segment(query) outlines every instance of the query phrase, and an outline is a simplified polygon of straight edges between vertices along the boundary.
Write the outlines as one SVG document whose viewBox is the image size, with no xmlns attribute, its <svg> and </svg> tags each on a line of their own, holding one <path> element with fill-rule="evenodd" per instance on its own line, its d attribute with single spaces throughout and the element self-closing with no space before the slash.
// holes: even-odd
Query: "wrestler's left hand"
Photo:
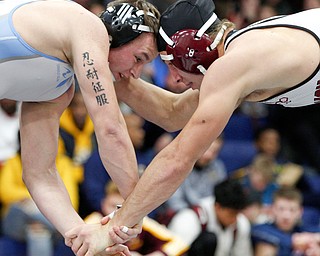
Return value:
<svg viewBox="0 0 320 256">
<path fill-rule="evenodd" d="M 121 244 L 125 243 L 131 239 L 137 237 L 142 231 L 142 221 L 140 222 L 131 228 L 129 228 L 125 226 L 116 227 L 116 226 L 109 230 L 109 236 L 113 243 L 117 244 Z M 106 216 L 101 219 L 101 224 L 104 225 L 110 221 L 110 217 L 108 216 Z"/>
</svg>

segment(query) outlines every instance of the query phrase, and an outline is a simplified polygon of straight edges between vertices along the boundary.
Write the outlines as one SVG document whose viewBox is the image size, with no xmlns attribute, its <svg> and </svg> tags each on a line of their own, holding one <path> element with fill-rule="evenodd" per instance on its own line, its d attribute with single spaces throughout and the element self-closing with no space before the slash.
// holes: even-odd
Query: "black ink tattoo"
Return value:
<svg viewBox="0 0 320 256">
<path fill-rule="evenodd" d="M 87 70 L 87 74 L 86 75 L 87 79 L 97 79 L 97 80 L 99 79 L 98 75 L 98 71 L 93 67 L 93 69 L 91 69 Z"/>
<path fill-rule="evenodd" d="M 98 105 L 101 106 L 107 104 L 109 104 L 108 100 L 105 93 L 102 94 L 98 95 L 97 94 L 96 98 Z"/>
<path fill-rule="evenodd" d="M 90 53 L 86 52 L 82 54 L 83 58 L 83 66 L 85 67 L 87 65 L 91 66 L 91 65 L 95 64 L 94 63 L 93 59 L 90 59 L 89 54 Z"/>
<path fill-rule="evenodd" d="M 100 83 L 100 81 L 96 82 L 92 82 L 92 86 L 95 92 L 98 93 L 102 91 L 104 91 L 104 89 Z"/>
<path fill-rule="evenodd" d="M 93 80 L 91 84 L 92 84 L 92 88 L 94 91 L 96 95 L 96 100 L 98 105 L 101 106 L 108 104 L 109 104 L 106 93 L 104 92 L 105 90 L 103 86 L 99 80 L 98 71 L 94 66 L 94 60 L 90 58 L 90 56 L 89 52 L 84 52 L 82 55 L 83 63 L 83 67 L 85 67 L 86 69 L 86 78 L 89 80 Z"/>
</svg>

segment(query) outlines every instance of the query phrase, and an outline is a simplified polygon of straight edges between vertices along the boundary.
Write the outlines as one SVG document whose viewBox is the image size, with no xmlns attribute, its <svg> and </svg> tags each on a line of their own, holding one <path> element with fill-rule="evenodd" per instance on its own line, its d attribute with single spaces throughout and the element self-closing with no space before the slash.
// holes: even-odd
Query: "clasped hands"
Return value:
<svg viewBox="0 0 320 256">
<path fill-rule="evenodd" d="M 292 244 L 293 248 L 295 251 L 303 253 L 303 255 L 310 256 L 320 256 L 320 233 L 301 232 L 303 233 L 294 233 L 292 236 Z"/>
<path fill-rule="evenodd" d="M 129 256 L 131 255 L 127 246 L 123 244 L 140 234 L 142 230 L 142 222 L 138 224 L 131 228 L 128 228 L 124 226 L 116 227 L 118 226 L 110 226 L 110 222 L 111 218 L 107 216 L 101 219 L 101 223 L 93 224 L 83 224 L 72 229 L 65 234 L 65 244 L 71 248 L 75 255 L 80 256 L 92 256 L 96 255 L 101 256 L 107 256 L 111 255 L 118 256 Z"/>
</svg>

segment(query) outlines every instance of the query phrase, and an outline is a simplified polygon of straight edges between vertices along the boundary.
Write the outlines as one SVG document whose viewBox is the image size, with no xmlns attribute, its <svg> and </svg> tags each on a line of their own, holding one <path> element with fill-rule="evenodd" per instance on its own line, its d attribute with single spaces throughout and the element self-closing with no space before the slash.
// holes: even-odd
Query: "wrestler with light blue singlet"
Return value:
<svg viewBox="0 0 320 256">
<path fill-rule="evenodd" d="M 22 3 L 16 6 L 17 1 L 4 1 L 0 3 L 2 13 L 6 8 L 9 12 L 0 16 L 0 61 L 1 65 L 0 74 L 1 80 L 0 97 L 20 101 L 45 101 L 55 99 L 67 91 L 74 82 L 74 72 L 72 66 L 66 62 L 53 56 L 50 56 L 35 49 L 26 42 L 15 29 L 13 24 L 12 17 L 15 10 L 25 3 Z"/>
<path fill-rule="evenodd" d="M 104 165 L 125 199 L 130 194 L 138 179 L 137 165 L 133 147 L 115 94 L 113 82 L 130 77 L 138 79 L 144 65 L 157 56 L 156 35 L 158 28 L 159 13 L 155 7 L 144 0 L 115 1 L 110 3 L 107 8 L 99 17 L 73 1 L 55 0 L 40 1 L 12 0 L 0 1 L 0 99 L 10 99 L 22 102 L 20 123 L 21 151 L 23 170 L 23 179 L 29 191 L 40 210 L 66 239 L 66 232 L 76 227 L 81 227 L 81 231 L 72 237 L 68 237 L 65 241 L 78 256 L 88 256 L 95 255 L 114 243 L 108 237 L 109 224 L 102 228 L 102 224 L 86 225 L 73 208 L 68 194 L 54 165 L 58 147 L 59 118 L 73 97 L 75 76 L 76 77 L 88 111 L 94 124 L 101 157 Z M 112 247 L 114 251 L 121 251 L 126 255 L 130 254 L 126 246 L 121 245 Z M 138 234 L 139 228 L 128 229 L 128 236 Z"/>
</svg>

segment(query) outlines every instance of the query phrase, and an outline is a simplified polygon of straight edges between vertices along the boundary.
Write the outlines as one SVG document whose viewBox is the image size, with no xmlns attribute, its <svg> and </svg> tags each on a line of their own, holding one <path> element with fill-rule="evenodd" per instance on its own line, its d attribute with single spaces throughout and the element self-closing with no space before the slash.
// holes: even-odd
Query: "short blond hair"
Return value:
<svg viewBox="0 0 320 256">
<path fill-rule="evenodd" d="M 250 167 L 256 172 L 260 173 L 262 176 L 268 183 L 273 181 L 276 165 L 272 158 L 264 154 L 258 154 L 254 159 Z"/>
<path fill-rule="evenodd" d="M 277 191 L 275 191 L 273 195 L 273 199 L 274 203 L 277 199 L 286 199 L 292 201 L 298 202 L 299 205 L 302 205 L 303 199 L 301 192 L 297 189 L 293 187 L 280 187 Z"/>
</svg>

